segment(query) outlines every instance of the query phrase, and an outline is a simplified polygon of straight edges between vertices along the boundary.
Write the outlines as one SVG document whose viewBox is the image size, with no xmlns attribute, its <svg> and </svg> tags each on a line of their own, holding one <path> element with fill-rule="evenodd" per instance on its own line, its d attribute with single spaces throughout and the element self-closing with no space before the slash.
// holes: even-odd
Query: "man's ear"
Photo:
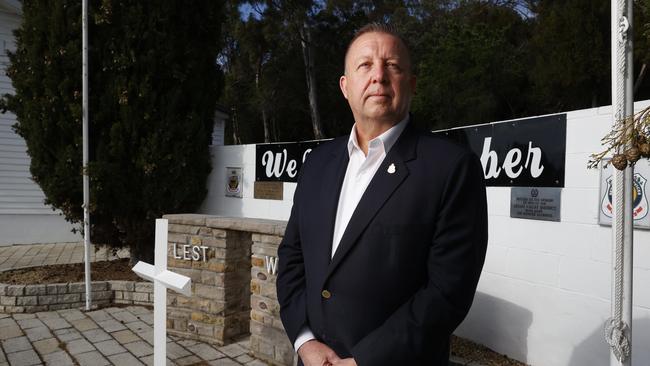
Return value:
<svg viewBox="0 0 650 366">
<path fill-rule="evenodd" d="M 344 75 L 340 77 L 339 84 L 340 88 L 345 99 L 348 99 L 346 87 L 347 83 L 347 80 L 345 75 Z"/>
</svg>

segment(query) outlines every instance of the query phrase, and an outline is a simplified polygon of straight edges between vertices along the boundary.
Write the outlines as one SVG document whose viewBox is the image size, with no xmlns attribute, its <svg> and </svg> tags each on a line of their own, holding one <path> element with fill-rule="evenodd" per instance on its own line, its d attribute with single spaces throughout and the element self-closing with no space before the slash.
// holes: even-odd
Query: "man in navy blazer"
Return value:
<svg viewBox="0 0 650 366">
<path fill-rule="evenodd" d="M 345 60 L 345 73 L 340 80 L 340 87 L 351 108 L 355 121 L 351 134 L 324 144 L 312 152 L 301 170 L 290 218 L 278 252 L 279 262 L 277 284 L 282 322 L 304 365 L 448 365 L 450 335 L 463 319 L 470 308 L 484 261 L 487 241 L 487 212 L 483 171 L 477 157 L 467 149 L 443 138 L 419 131 L 411 124 L 408 110 L 416 87 L 407 46 L 391 26 L 373 23 L 359 30 L 349 45 Z"/>
</svg>

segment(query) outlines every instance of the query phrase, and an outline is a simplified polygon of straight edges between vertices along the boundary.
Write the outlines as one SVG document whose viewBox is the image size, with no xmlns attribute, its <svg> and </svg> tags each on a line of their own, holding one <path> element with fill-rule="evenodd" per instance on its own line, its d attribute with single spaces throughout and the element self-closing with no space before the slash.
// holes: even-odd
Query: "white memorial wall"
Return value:
<svg viewBox="0 0 650 366">
<path fill-rule="evenodd" d="M 489 211 L 489 243 L 486 261 L 474 304 L 468 316 L 456 333 L 528 364 L 545 366 L 568 365 L 604 365 L 609 363 L 609 351 L 602 335 L 603 322 L 610 316 L 611 229 L 598 224 L 600 171 L 586 169 L 590 154 L 601 150 L 600 140 L 611 127 L 611 107 L 567 112 L 565 186 L 561 191 L 561 222 L 510 218 L 510 187 L 489 187 L 487 191 Z M 213 170 L 209 179 L 209 193 L 199 213 L 218 215 L 286 220 L 290 212 L 295 183 L 283 183 L 283 200 L 253 199 L 255 173 L 255 145 L 212 146 Z M 634 282 L 633 365 L 647 365 L 650 356 L 650 285 L 650 231 L 635 229 Z M 225 197 L 227 167 L 242 167 L 243 191 L 242 198 Z M 649 104 L 636 104 L 637 110 Z"/>
</svg>

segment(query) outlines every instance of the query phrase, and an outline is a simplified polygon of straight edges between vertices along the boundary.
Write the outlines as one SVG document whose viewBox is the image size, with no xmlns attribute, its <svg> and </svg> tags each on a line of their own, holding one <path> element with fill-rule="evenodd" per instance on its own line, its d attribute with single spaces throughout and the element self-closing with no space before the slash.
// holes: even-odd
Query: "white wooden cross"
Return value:
<svg viewBox="0 0 650 366">
<path fill-rule="evenodd" d="M 170 288 L 186 296 L 191 296 L 191 278 L 167 270 L 167 253 L 168 219 L 156 219 L 155 240 L 155 265 L 140 261 L 131 269 L 141 277 L 154 283 L 154 365 L 166 365 L 166 335 L 167 331 L 166 314 L 166 289 Z"/>
</svg>

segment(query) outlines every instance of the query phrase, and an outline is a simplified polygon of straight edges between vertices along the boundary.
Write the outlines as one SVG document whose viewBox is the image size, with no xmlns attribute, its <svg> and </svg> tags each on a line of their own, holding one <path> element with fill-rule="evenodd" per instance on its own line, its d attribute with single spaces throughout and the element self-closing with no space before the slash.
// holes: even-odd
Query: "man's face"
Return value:
<svg viewBox="0 0 650 366">
<path fill-rule="evenodd" d="M 408 112 L 415 87 L 415 76 L 412 75 L 410 61 L 405 47 L 399 39 L 389 34 L 376 32 L 370 32 L 362 35 L 353 42 L 349 49 L 345 62 L 345 75 L 340 77 L 340 87 L 351 108 L 356 122 L 374 121 L 382 123 L 395 124 L 405 117 Z"/>
</svg>

